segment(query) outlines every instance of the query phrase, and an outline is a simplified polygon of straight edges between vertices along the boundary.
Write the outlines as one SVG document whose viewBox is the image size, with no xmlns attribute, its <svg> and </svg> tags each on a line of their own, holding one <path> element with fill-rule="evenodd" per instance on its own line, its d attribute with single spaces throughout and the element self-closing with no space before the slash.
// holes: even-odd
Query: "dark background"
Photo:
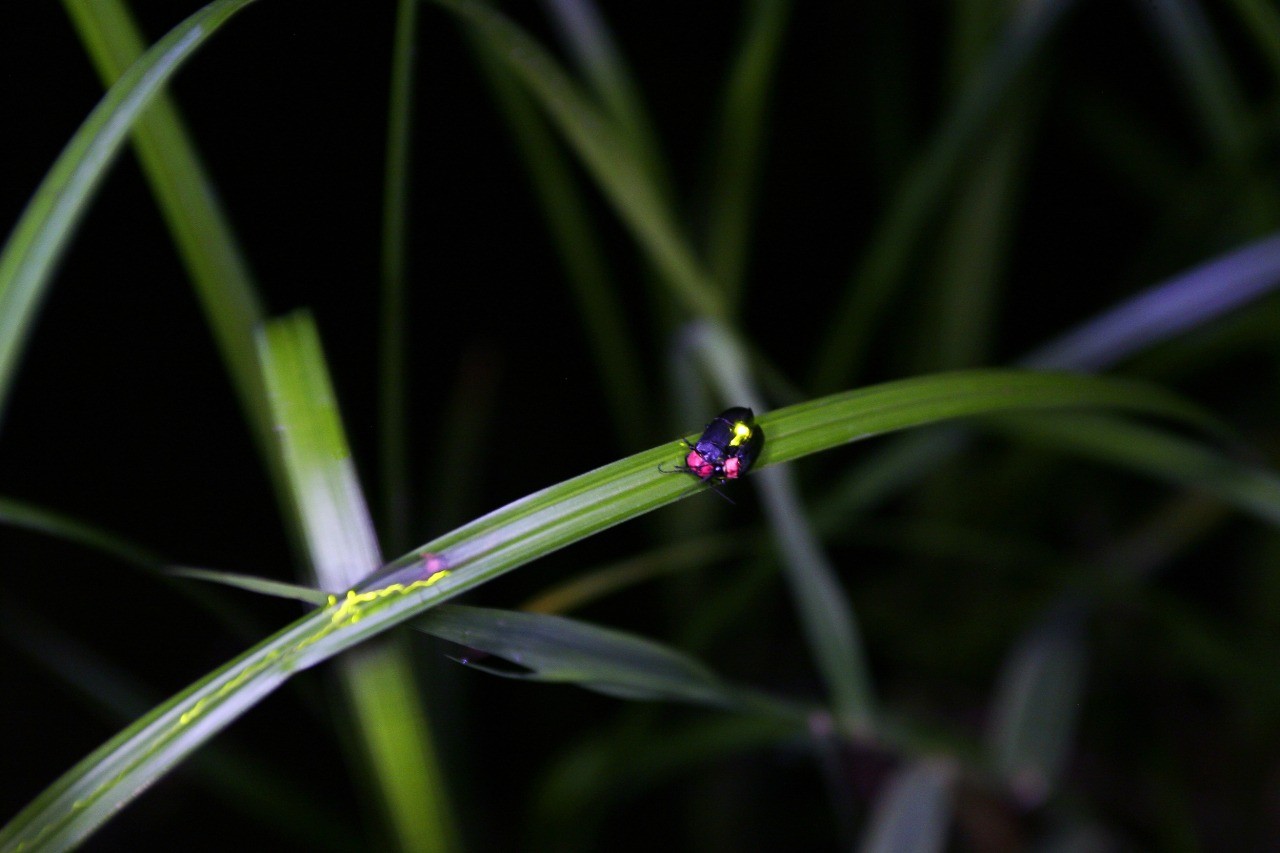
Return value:
<svg viewBox="0 0 1280 853">
<path fill-rule="evenodd" d="M 27 350 L 0 434 L 0 493 L 90 521 L 181 563 L 290 579 L 298 576 L 274 499 L 182 267 L 132 154 L 126 151 L 103 184 L 62 264 Z M 604 419 L 605 397 L 571 296 L 514 148 L 451 16 L 426 4 L 420 18 L 410 231 L 411 389 L 415 489 L 426 499 L 444 439 L 438 412 L 480 376 L 487 430 L 460 521 L 641 448 L 622 444 Z M 179 74 L 174 93 L 273 314 L 309 307 L 319 324 L 352 446 L 372 497 L 376 482 L 379 241 L 393 4 L 263 0 L 232 21 Z M 797 5 L 780 60 L 742 325 L 786 374 L 802 378 L 859 251 L 955 92 L 944 62 L 949 3 L 924 3 L 907 16 L 890 3 Z M 1135 3 L 1093 3 L 1072 12 L 1032 72 L 1042 116 L 1033 128 L 989 363 L 1003 363 L 1132 292 L 1253 238 L 1225 217 L 1203 229 L 1201 205 L 1224 206 L 1223 197 L 1188 198 L 1182 211 L 1106 160 L 1082 115 L 1094 94 L 1127 108 L 1163 142 L 1161 156 L 1192 169 L 1208 157 L 1184 89 Z M 165 587 L 98 553 L 28 531 L 0 528 L 5 622 L 30 638 L 53 625 L 141 684 L 148 708 L 297 615 L 295 606 L 226 593 L 250 628 L 238 635 L 194 605 L 183 588 Z M 463 697 L 442 711 L 459 815 L 478 849 L 508 849 L 526 810 L 526 785 L 570 737 L 619 711 L 618 702 L 563 688 L 520 685 L 463 673 Z M 739 7 L 725 4 L 607 4 L 604 11 L 641 84 L 691 222 L 700 216 L 712 108 L 735 42 Z M 30 2 L 5 11 L 0 28 L 0 99 L 7 117 L 0 168 L 0 222 L 13 223 L 57 154 L 101 95 L 101 85 L 58 4 Z M 16 646 L 4 650 L 1 815 L 8 816 L 125 723 L 87 703 Z M 876 646 L 876 628 L 901 615 L 871 606 L 867 619 L 878 676 L 930 684 L 921 703 L 942 716 L 971 714 L 1019 623 L 1024 579 L 993 588 L 982 613 L 951 612 L 944 587 L 920 582 L 907 611 L 943 634 L 970 620 L 983 625 L 977 645 L 929 643 L 926 653 Z M 311 673 L 265 702 L 201 752 L 236 749 L 272 766 L 349 830 L 371 817 L 352 810 L 362 780 L 346 765 L 320 701 L 330 688 Z M 668 846 L 671 825 L 694 824 L 686 838 L 753 839 L 759 850 L 832 843 L 821 785 L 808 755 L 762 757 L 784 825 L 747 818 L 727 836 L 698 825 L 682 789 L 662 790 L 619 810 L 609 842 Z M 140 798 L 91 842 L 93 849 L 129 849 L 181 839 L 188 850 L 264 841 L 272 831 L 203 789 L 185 766 Z M 1227 372 L 1181 371 L 1171 383 L 1250 432 L 1274 423 L 1274 353 L 1243 353 Z M 642 259 L 602 198 L 591 196 L 643 354 L 647 399 L 663 401 L 668 330 L 652 319 Z M 643 548 L 652 529 L 637 523 L 585 542 L 483 590 L 476 600 L 509 607 L 554 579 Z M 1256 545 L 1257 525 L 1236 522 L 1169 589 L 1230 613 L 1233 541 Z M 742 637 L 776 687 L 803 696 L 817 692 L 787 614 L 772 614 L 779 645 Z M 910 293 L 879 333 L 868 382 L 915 372 L 900 343 L 918 335 Z M 661 637 L 662 596 L 642 589 L 588 615 Z M 1127 807 L 1112 764 L 1091 790 L 1139 845 L 1157 842 L 1142 817 L 1156 806 Z M 1219 720 L 1217 705 L 1191 684 L 1168 690 L 1183 716 L 1154 723 L 1168 739 Z M 1275 97 L 1231 18 L 1209 10 L 1250 97 Z M 1094 490 L 1086 504 L 1103 526 L 1160 489 L 1125 479 L 1121 491 Z M 155 1 L 131 4 L 148 39 L 157 38 L 198 6 Z M 658 409 L 641 430 L 647 446 L 698 428 Z M 1081 521 L 1061 522 L 1054 494 L 1036 532 L 1078 543 Z M 908 78 L 883 80 L 880 60 L 891 50 L 908 51 Z M 801 469 L 812 479 L 857 457 L 845 449 Z M 537 8 L 510 11 L 547 44 L 553 39 Z M 1107 697 L 1103 680 L 1099 707 L 1152 689 L 1132 680 Z M 414 545 L 443 531 L 425 512 L 414 520 Z M 1215 764 L 1208 741 L 1181 772 Z M 1169 240 L 1180 217 L 1196 227 L 1196 240 Z M 874 552 L 860 584 L 885 586 Z M 1117 723 L 1116 750 L 1145 722 Z M 1276 802 L 1273 777 L 1269 797 L 1240 807 L 1251 815 Z M 744 493 L 737 517 L 753 526 L 754 500 Z M 306 840 L 270 837 L 270 844 L 308 849 Z M 1207 583 L 1203 565 L 1228 566 Z"/>
</svg>

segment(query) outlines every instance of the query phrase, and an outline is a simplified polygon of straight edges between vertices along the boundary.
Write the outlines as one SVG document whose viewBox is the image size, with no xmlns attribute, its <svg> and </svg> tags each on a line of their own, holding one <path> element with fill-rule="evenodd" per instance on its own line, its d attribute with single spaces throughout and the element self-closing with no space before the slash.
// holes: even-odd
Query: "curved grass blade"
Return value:
<svg viewBox="0 0 1280 853">
<path fill-rule="evenodd" d="M 1243 94 L 1234 80 L 1220 46 L 1215 40 L 1202 10 L 1194 0 L 1153 0 L 1143 6 L 1159 28 L 1168 49 L 1187 83 L 1207 134 L 1222 158 L 1236 167 L 1242 167 L 1248 155 L 1252 133 L 1250 128 Z"/>
<path fill-rule="evenodd" d="M 900 769 L 877 798 L 870 823 L 858 849 L 864 853 L 925 853 L 944 850 L 951 820 L 951 791 L 955 770 L 950 764 L 939 760 L 922 760 Z"/>
<path fill-rule="evenodd" d="M 13 499 L 0 497 L 0 523 L 37 531 L 98 550 L 129 564 L 155 570 L 164 562 L 154 553 L 110 532 L 65 515 Z"/>
<path fill-rule="evenodd" d="M 413 623 L 414 628 L 450 642 L 488 653 L 524 668 L 516 672 L 468 663 L 472 667 L 501 676 L 575 685 L 618 698 L 679 701 L 728 709 L 764 711 L 798 722 L 804 718 L 803 710 L 730 686 L 699 662 L 667 646 L 639 636 L 559 616 L 453 605 L 437 607 Z"/>
<path fill-rule="evenodd" d="M 377 585 L 376 578 L 319 608 L 200 680 L 146 715 L 80 762 L 0 830 L 0 850 L 66 848 L 83 839 L 189 753 L 223 729 L 287 679 L 449 599 L 580 539 L 700 491 L 693 478 L 662 475 L 657 466 L 679 457 L 680 446 L 673 442 L 631 456 L 528 496 L 429 543 L 393 563 L 376 576 L 398 575 L 404 582 Z M 947 419 L 1018 409 L 1041 410 L 1108 408 L 1199 420 L 1198 414 L 1169 394 L 1140 384 L 1092 377 L 1028 374 L 1009 371 L 977 371 L 895 382 L 816 400 L 760 416 L 770 440 L 757 464 L 764 467 L 877 434 Z"/>
<path fill-rule="evenodd" d="M 870 336 L 891 299 L 930 216 L 952 182 L 966 151 L 1008 90 L 1034 56 L 1060 16 L 1071 4 L 1071 0 L 1049 0 L 1039 3 L 1021 5 L 1008 26 L 1002 40 L 968 80 L 955 105 L 893 199 L 849 281 L 842 302 L 832 313 L 833 319 L 818 350 L 811 387 L 825 392 L 843 385 L 848 376 L 855 374 L 870 342 Z"/>
<path fill-rule="evenodd" d="M 715 145 L 711 160 L 713 172 L 709 194 L 707 256 L 711 274 L 726 293 L 729 303 L 735 307 L 741 298 L 743 271 L 746 266 L 755 187 L 759 177 L 759 164 L 766 127 L 766 108 L 775 76 L 774 71 L 786 31 L 791 8 L 790 0 L 754 0 L 746 9 L 742 37 L 723 93 Z"/>
<path fill-rule="evenodd" d="M 329 594 L 312 588 L 250 575 L 184 566 L 174 566 L 165 569 L 165 573 L 175 577 L 185 578 L 220 584 L 272 597 L 283 598 L 317 606 L 323 606 L 328 602 Z"/>
<path fill-rule="evenodd" d="M 260 357 L 281 446 L 290 499 L 318 583 L 328 589 L 346 589 L 381 563 L 381 557 L 337 409 L 335 397 L 315 327 L 308 315 L 300 314 L 267 325 L 260 338 Z M 342 683 L 357 722 L 365 759 L 370 764 L 385 813 L 401 849 L 443 851 L 457 847 L 447 800 L 425 712 L 416 687 L 406 649 L 396 644 L 362 649 L 359 657 L 341 662 Z"/>
<path fill-rule="evenodd" d="M 215 0 L 182 22 L 157 43 L 116 82 L 70 140 L 32 198 L 0 254 L 0 423 L 20 352 L 54 266 L 86 206 L 88 200 L 137 118 L 186 59 L 233 15 L 255 0 Z"/>
<path fill-rule="evenodd" d="M 867 660 L 855 612 L 803 508 L 791 470 L 781 468 L 763 473 L 757 481 L 771 532 L 813 660 L 830 694 L 830 704 L 840 726 L 856 733 L 874 730 L 875 704 Z M 729 335 L 713 324 L 697 324 L 687 333 L 725 400 L 762 410 L 762 401 L 748 377 L 745 356 Z M 773 437 L 772 426 L 765 436 Z"/>
<path fill-rule="evenodd" d="M 274 445 L 261 374 L 255 359 L 254 331 L 264 318 L 252 278 L 209 179 L 170 97 L 159 93 L 134 124 L 133 144 L 200 300 L 208 322 L 260 451 L 274 471 Z M 106 86 L 113 85 L 143 54 L 143 42 L 122 0 L 63 0 Z"/>
<path fill-rule="evenodd" d="M 1121 467 L 1133 469 L 1158 479 L 1209 494 L 1272 525 L 1280 525 L 1280 475 L 1268 470 L 1238 462 L 1202 444 L 1147 425 L 1101 415 L 1072 413 L 1051 419 L 1014 416 L 991 421 L 989 427 L 1019 439 L 1035 442 L 1057 452 L 1075 453 Z"/>
<path fill-rule="evenodd" d="M 503 16 L 478 0 L 435 0 L 439 4 L 457 14 L 529 90 L 568 141 L 670 287 L 674 296 L 695 316 L 721 318 L 725 313 L 722 299 L 681 234 L 681 229 L 647 168 L 624 137 L 617 124 L 586 97 L 541 45 Z"/>
<path fill-rule="evenodd" d="M 652 124 L 624 58 L 614 41 L 597 6 L 590 0 L 545 0 L 544 4 L 549 10 L 563 41 L 600 100 L 609 110 L 621 133 L 649 172 L 654 185 L 664 197 L 668 197 L 670 184 L 659 145 Z"/>
<path fill-rule="evenodd" d="M 472 40 L 480 64 L 517 143 L 583 319 L 583 323 L 620 438 L 637 444 L 641 439 L 639 427 L 645 420 L 647 388 L 642 378 L 639 357 L 623 307 L 615 293 L 614 282 L 601 241 L 587 204 L 564 154 L 534 104 L 487 42 L 477 38 Z"/>
<path fill-rule="evenodd" d="M 1098 371 L 1157 344 L 1200 327 L 1271 292 L 1280 287 L 1280 234 L 1272 234 L 1157 284 L 1045 344 L 1019 360 L 1019 366 L 1044 370 Z"/>
<path fill-rule="evenodd" d="M 1275 79 L 1280 79 L 1280 10 L 1265 0 L 1230 0 L 1240 18 L 1245 22 L 1247 30 L 1251 33 L 1270 65 Z"/>
<path fill-rule="evenodd" d="M 744 555 L 750 552 L 754 543 L 747 543 L 735 536 L 720 536 L 712 535 L 654 550 L 581 574 L 542 592 L 522 605 L 521 610 L 537 613 L 562 614 L 643 582 L 671 574 L 705 566 L 726 558 Z"/>
<path fill-rule="evenodd" d="M 1172 338 L 1201 327 L 1274 291 L 1280 284 L 1280 234 L 1274 234 L 1223 255 L 1154 286 L 1070 330 L 1019 360 L 1018 366 L 1039 370 L 1099 371 Z M 854 512 L 863 511 L 912 482 L 966 444 L 963 435 L 951 430 L 935 430 L 904 437 L 878 450 L 853 469 L 831 492 L 816 504 L 823 529 Z"/>
<path fill-rule="evenodd" d="M 408 457 L 407 330 L 408 317 L 406 283 L 410 174 L 410 143 L 418 0 L 398 0 L 392 63 L 384 187 L 381 268 L 382 280 L 379 355 L 380 476 L 382 489 L 383 542 L 387 549 L 398 550 L 409 545 L 408 533 L 411 516 Z"/>
<path fill-rule="evenodd" d="M 1056 788 L 1071 743 L 1084 684 L 1085 656 L 1084 609 L 1067 601 L 1051 611 L 1019 640 L 1006 662 L 997 691 L 987 740 L 992 764 L 1024 809 L 1039 806 Z"/>
</svg>

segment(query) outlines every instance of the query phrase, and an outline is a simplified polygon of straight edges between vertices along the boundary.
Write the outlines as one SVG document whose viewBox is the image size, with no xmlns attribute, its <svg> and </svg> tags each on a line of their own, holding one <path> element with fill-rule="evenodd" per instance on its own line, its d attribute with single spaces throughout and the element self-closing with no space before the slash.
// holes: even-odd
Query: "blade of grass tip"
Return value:
<svg viewBox="0 0 1280 853">
<path fill-rule="evenodd" d="M 171 576 L 215 583 L 264 595 L 298 601 L 317 606 L 324 606 L 328 600 L 328 594 L 316 589 L 249 575 L 184 566 L 171 566 L 165 568 L 165 573 Z"/>
<path fill-rule="evenodd" d="M 314 324 L 308 315 L 299 314 L 267 324 L 260 337 L 260 356 L 281 441 L 290 494 L 318 583 L 327 589 L 347 589 L 382 562 L 337 410 L 336 401 Z M 396 644 L 361 650 L 360 656 L 343 661 L 342 678 L 368 761 L 375 774 L 384 811 L 401 849 L 443 851 L 457 846 L 428 723 L 418 695 L 406 649 Z"/>
<path fill-rule="evenodd" d="M 1280 233 L 1275 233 L 1218 257 L 1164 281 L 1111 308 L 1021 358 L 1018 365 L 1039 370 L 1099 371 L 1157 344 L 1200 327 L 1277 289 L 1280 285 Z"/>
<path fill-rule="evenodd" d="M 475 37 L 471 42 L 479 63 L 516 140 L 555 245 L 573 291 L 620 439 L 629 447 L 642 443 L 640 424 L 645 423 L 647 389 L 642 377 L 639 358 L 623 309 L 617 297 L 601 239 L 587 205 L 564 156 L 534 105 L 487 43 Z"/>
<path fill-rule="evenodd" d="M 173 103 L 167 95 L 159 94 L 134 125 L 133 141 L 144 170 L 197 293 L 212 332 L 258 446 L 275 475 L 274 443 L 260 371 L 256 363 L 253 331 L 264 319 L 250 272 L 198 156 Z M 122 0 L 62 0 L 106 85 L 113 85 L 143 54 L 143 41 Z"/>
<path fill-rule="evenodd" d="M 937 759 L 926 759 L 903 767 L 896 772 L 876 800 L 868 827 L 858 848 L 861 853 L 900 853 L 905 850 L 914 853 L 928 853 L 945 849 L 951 821 L 952 791 L 956 770 L 950 763 Z"/>
<path fill-rule="evenodd" d="M 396 17 L 389 101 L 383 213 L 380 367 L 380 470 L 383 501 L 383 542 L 389 549 L 397 552 L 409 547 L 409 520 L 412 516 L 408 458 L 407 354 L 406 349 L 408 314 L 406 284 L 410 170 L 410 148 L 418 0 L 399 0 Z"/>
<path fill-rule="evenodd" d="M 22 501 L 0 497 L 0 523 L 40 532 L 106 553 L 128 564 L 153 570 L 164 564 L 158 555 L 108 531 L 65 515 Z"/>
<path fill-rule="evenodd" d="M 854 611 L 805 514 L 790 469 L 777 468 L 760 475 L 758 481 L 763 504 L 809 648 L 830 694 L 832 709 L 842 729 L 862 734 L 874 729 L 874 699 L 865 652 Z M 690 348 L 697 353 L 725 400 L 762 411 L 763 403 L 748 377 L 745 356 L 730 337 L 709 324 L 697 324 L 684 332 Z"/>
<path fill-rule="evenodd" d="M 539 43 L 502 15 L 477 0 L 435 0 L 438 4 L 455 13 L 514 73 L 555 124 L 648 256 L 679 303 L 694 316 L 723 317 L 724 303 L 682 235 L 675 216 L 662 197 L 651 176 L 620 131 L 617 125 L 588 99 Z"/>
<path fill-rule="evenodd" d="M 1071 0 L 1047 0 L 1019 5 L 1001 40 L 963 87 L 963 91 L 890 204 L 850 280 L 817 355 L 811 387 L 827 392 L 841 386 L 849 376 L 856 374 L 870 342 L 870 336 L 889 303 L 925 227 L 937 204 L 943 199 L 975 137 L 1035 55 L 1061 15 L 1071 6 Z"/>
<path fill-rule="evenodd" d="M 678 446 L 673 440 L 523 498 L 428 543 L 389 564 L 388 569 L 407 574 L 410 565 L 420 567 L 415 581 L 350 590 L 203 678 L 140 719 L 71 769 L 0 830 L 0 850 L 69 847 L 86 837 L 144 789 L 290 677 L 486 582 L 578 540 L 701 491 L 702 484 L 661 474 L 658 465 L 669 461 Z M 873 435 L 949 419 L 1017 409 L 1111 408 L 1195 419 L 1172 395 L 1136 383 L 1082 376 L 1054 376 L 1003 371 L 972 371 L 889 383 L 769 412 L 761 418 L 770 440 L 756 465 L 763 468 Z"/>
<path fill-rule="evenodd" d="M 799 723 L 805 719 L 805 711 L 791 704 L 727 684 L 699 661 L 666 645 L 621 631 L 553 615 L 450 605 L 440 606 L 414 622 L 414 628 L 459 645 L 485 652 L 519 665 L 524 671 L 514 672 L 471 664 L 473 668 L 503 676 L 575 685 L 618 698 L 680 701 L 732 710 L 770 714 Z"/>
<path fill-rule="evenodd" d="M 568 48 L 598 97 L 610 112 L 626 139 L 648 171 L 659 193 L 670 201 L 670 183 L 653 127 L 623 55 L 616 45 L 597 6 L 590 0 L 544 0 L 544 6 L 548 11 L 562 41 Z"/>
<path fill-rule="evenodd" d="M 1057 787 L 1074 734 L 1075 723 L 1084 687 L 1086 610 L 1077 603 L 1063 601 L 1049 611 L 1015 644 L 1003 668 L 995 695 L 987 740 L 992 765 L 1024 810 L 1035 808 L 1044 802 Z"/>
<path fill-rule="evenodd" d="M 713 173 L 710 182 L 708 222 L 707 255 L 711 274 L 724 290 L 730 306 L 736 310 L 741 299 L 756 185 L 759 179 L 760 162 L 767 122 L 767 108 L 783 39 L 787 29 L 791 8 L 790 0 L 754 0 L 747 7 L 738 49 L 722 94 L 717 135 L 711 159 Z"/>
<path fill-rule="evenodd" d="M 53 269 L 89 199 L 134 122 L 185 60 L 233 15 L 255 0 L 215 0 L 189 17 L 162 38 L 114 84 L 70 140 L 28 204 L 0 254 L 0 424 L 23 342 L 34 324 L 34 316 Z"/>
<path fill-rule="evenodd" d="M 1264 56 L 1271 66 L 1274 77 L 1280 80 L 1280 9 L 1265 0 L 1230 0 L 1238 15 L 1245 24 L 1245 28 L 1254 38 Z"/>
<path fill-rule="evenodd" d="M 195 592 L 187 585 L 173 583 L 164 571 L 165 561 L 155 553 L 104 528 L 30 503 L 7 498 L 0 498 L 0 523 L 49 535 L 110 556 L 177 591 L 181 595 L 211 615 L 232 635 L 242 638 L 257 638 L 263 632 L 247 618 L 241 608 L 235 607 L 219 596 Z"/>
</svg>

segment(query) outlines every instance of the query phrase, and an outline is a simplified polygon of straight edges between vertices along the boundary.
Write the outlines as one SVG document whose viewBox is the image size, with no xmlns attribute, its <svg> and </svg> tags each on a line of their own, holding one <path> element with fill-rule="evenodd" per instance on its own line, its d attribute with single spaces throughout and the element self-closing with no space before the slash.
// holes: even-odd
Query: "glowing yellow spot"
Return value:
<svg viewBox="0 0 1280 853">
<path fill-rule="evenodd" d="M 752 435 L 752 428 L 745 423 L 740 421 L 733 425 L 734 436 L 728 446 L 735 447 L 740 445 Z"/>
<path fill-rule="evenodd" d="M 328 621 L 319 630 L 287 649 L 275 649 L 244 669 L 212 693 L 199 699 L 178 717 L 177 723 L 167 733 L 155 735 L 151 751 L 159 750 L 172 737 L 238 688 L 283 658 L 296 656 L 307 647 L 343 627 L 357 623 L 364 614 L 365 606 L 389 597 L 405 595 L 430 586 L 450 575 L 448 570 L 440 570 L 428 577 L 408 584 L 395 584 L 361 593 L 349 590 L 342 599 L 335 595 L 329 595 L 327 608 L 335 608 Z M 83 798 L 75 801 L 70 808 L 71 812 L 81 811 L 92 805 L 112 786 L 120 783 L 137 766 L 136 762 L 127 766 L 114 777 L 105 781 Z M 18 842 L 15 849 L 21 851 L 36 845 L 58 825 L 56 820 L 43 826 L 28 838 Z"/>
</svg>

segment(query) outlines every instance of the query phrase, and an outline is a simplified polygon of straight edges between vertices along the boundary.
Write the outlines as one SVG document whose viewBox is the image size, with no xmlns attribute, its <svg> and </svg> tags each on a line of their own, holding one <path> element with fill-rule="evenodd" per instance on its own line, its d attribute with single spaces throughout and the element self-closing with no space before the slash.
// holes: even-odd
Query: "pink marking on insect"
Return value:
<svg viewBox="0 0 1280 853">
<path fill-rule="evenodd" d="M 708 462 L 695 450 L 690 450 L 685 461 L 686 467 L 701 479 L 705 480 L 711 477 L 714 473 L 714 466 Z"/>
<path fill-rule="evenodd" d="M 723 467 L 724 476 L 728 479 L 738 479 L 741 473 L 739 457 L 731 457 L 725 460 Z"/>
<path fill-rule="evenodd" d="M 423 578 L 427 579 L 446 570 L 447 566 L 443 558 L 437 555 L 428 553 L 424 555 L 423 566 Z"/>
</svg>

